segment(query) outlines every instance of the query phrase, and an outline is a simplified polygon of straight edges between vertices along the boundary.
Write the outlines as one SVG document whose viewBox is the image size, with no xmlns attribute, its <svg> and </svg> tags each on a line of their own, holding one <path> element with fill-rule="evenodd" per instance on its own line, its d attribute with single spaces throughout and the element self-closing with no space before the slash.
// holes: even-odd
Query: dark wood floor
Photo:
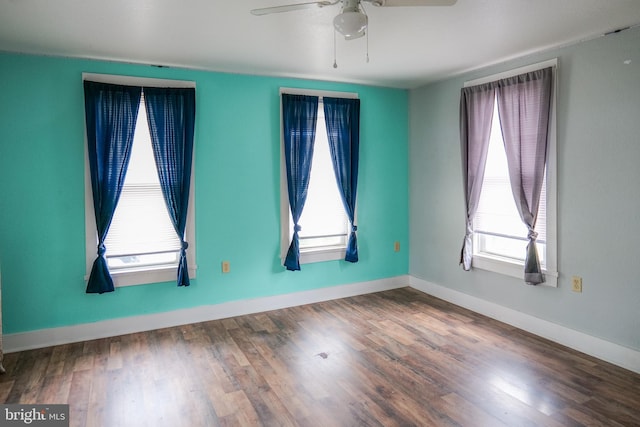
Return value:
<svg viewBox="0 0 640 427">
<path fill-rule="evenodd" d="M 5 355 L 6 374 L 0 377 L 0 403 L 70 403 L 71 426 L 319 426 L 640 426 L 640 375 L 614 366 L 421 293 L 408 288 L 258 314 Z"/>
</svg>

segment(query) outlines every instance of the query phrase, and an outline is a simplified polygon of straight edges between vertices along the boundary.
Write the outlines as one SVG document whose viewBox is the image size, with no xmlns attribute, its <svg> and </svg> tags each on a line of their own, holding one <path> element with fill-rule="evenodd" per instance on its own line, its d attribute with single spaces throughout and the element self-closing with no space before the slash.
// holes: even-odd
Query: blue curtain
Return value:
<svg viewBox="0 0 640 427">
<path fill-rule="evenodd" d="M 332 98 L 324 97 L 323 101 L 328 140 L 335 174 L 343 203 L 351 225 L 351 230 L 346 251 L 345 261 L 352 262 L 358 262 L 358 252 L 356 232 L 357 228 L 354 222 L 358 176 L 359 154 L 359 133 L 360 99 Z"/>
<path fill-rule="evenodd" d="M 181 241 L 181 249 L 177 277 L 177 286 L 190 286 L 186 254 L 188 244 L 185 240 L 185 233 L 190 186 L 193 150 L 195 115 L 195 88 L 144 88 L 144 96 L 148 119 L 153 150 L 161 186 L 169 214 L 177 234 Z"/>
<path fill-rule="evenodd" d="M 282 94 L 284 145 L 289 204 L 294 224 L 294 234 L 284 262 L 286 269 L 291 271 L 300 270 L 299 257 L 299 235 L 300 227 L 298 223 L 306 200 L 311 168 L 317 119 L 318 97 L 314 96 Z"/>
<path fill-rule="evenodd" d="M 96 226 L 98 237 L 98 255 L 93 264 L 87 286 L 86 293 L 101 293 L 114 291 L 113 281 L 109 272 L 105 256 L 106 249 L 104 244 L 122 188 L 129 160 L 141 95 L 141 88 L 84 81 L 85 111 L 89 162 Z"/>
</svg>

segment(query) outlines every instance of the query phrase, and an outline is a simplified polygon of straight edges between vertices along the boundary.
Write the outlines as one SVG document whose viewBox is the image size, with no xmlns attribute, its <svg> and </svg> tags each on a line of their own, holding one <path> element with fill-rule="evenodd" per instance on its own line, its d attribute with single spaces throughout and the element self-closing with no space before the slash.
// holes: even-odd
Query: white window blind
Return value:
<svg viewBox="0 0 640 427">
<path fill-rule="evenodd" d="M 170 218 L 164 200 L 155 164 L 143 96 L 140 105 L 131 154 L 122 192 L 105 242 L 107 259 L 110 269 L 127 268 L 161 264 L 176 265 L 181 245 Z"/>
</svg>

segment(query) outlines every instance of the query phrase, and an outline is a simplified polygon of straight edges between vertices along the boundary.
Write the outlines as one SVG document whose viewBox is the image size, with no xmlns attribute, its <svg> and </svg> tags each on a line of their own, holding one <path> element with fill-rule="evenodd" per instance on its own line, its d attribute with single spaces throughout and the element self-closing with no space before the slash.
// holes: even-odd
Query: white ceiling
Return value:
<svg viewBox="0 0 640 427">
<path fill-rule="evenodd" d="M 452 7 L 427 7 L 377 8 L 364 3 L 369 19 L 369 63 L 366 62 L 366 38 L 348 41 L 338 37 L 336 43 L 338 68 L 334 70 L 334 37 L 332 19 L 340 10 L 339 5 L 264 16 L 251 16 L 250 9 L 294 3 L 294 0 L 0 0 L 0 51 L 18 52 L 111 60 L 249 74 L 288 76 L 406 88 L 412 88 L 447 76 L 526 54 L 599 36 L 606 32 L 640 23 L 640 0 L 460 0 Z"/>
</svg>

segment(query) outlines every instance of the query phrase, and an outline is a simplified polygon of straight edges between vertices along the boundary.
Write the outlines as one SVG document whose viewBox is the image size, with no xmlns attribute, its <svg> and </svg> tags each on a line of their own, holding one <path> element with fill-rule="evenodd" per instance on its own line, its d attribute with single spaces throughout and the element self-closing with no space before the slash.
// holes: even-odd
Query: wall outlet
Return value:
<svg viewBox="0 0 640 427">
<path fill-rule="evenodd" d="M 230 271 L 230 262 L 228 261 L 222 261 L 222 273 L 229 273 Z"/>
<path fill-rule="evenodd" d="M 577 292 L 582 292 L 582 278 L 578 276 L 573 276 L 571 281 L 572 285 L 572 291 Z"/>
<path fill-rule="evenodd" d="M 400 250 L 400 243 L 399 241 L 395 241 L 394 244 L 394 250 L 395 252 L 399 252 Z"/>
</svg>

